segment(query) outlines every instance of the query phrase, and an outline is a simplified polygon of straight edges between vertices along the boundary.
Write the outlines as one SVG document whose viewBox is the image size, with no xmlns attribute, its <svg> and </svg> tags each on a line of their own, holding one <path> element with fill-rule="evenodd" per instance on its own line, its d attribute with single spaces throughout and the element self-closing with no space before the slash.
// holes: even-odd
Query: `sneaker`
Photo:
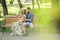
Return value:
<svg viewBox="0 0 60 40">
<path fill-rule="evenodd" d="M 31 33 L 27 33 L 30 35 L 31 35 Z"/>
<path fill-rule="evenodd" d="M 9 34 L 12 36 L 15 34 L 13 33 Z"/>
</svg>

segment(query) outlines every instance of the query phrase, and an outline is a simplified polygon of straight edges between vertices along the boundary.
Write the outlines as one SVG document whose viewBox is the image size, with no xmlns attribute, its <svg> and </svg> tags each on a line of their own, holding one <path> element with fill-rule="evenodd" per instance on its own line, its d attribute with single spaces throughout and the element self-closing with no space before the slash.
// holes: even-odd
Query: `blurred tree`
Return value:
<svg viewBox="0 0 60 40">
<path fill-rule="evenodd" d="M 13 4 L 14 0 L 10 0 L 9 2 L 11 3 L 9 4 Z"/>
<path fill-rule="evenodd" d="M 52 13 L 56 16 L 54 18 L 60 17 L 59 16 L 59 0 L 52 0 Z"/>
<path fill-rule="evenodd" d="M 52 0 L 52 9 L 58 9 L 55 11 L 59 12 L 57 11 L 59 8 L 59 0 Z"/>
<path fill-rule="evenodd" d="M 21 2 L 21 0 L 17 0 L 20 8 L 20 10 L 23 6 Z"/>
<path fill-rule="evenodd" d="M 6 4 L 6 0 L 1 0 L 2 4 L 3 10 L 4 15 L 8 15 L 8 10 Z"/>
<path fill-rule="evenodd" d="M 39 0 L 36 0 L 37 6 L 38 4 L 38 9 L 40 9 L 40 7 Z"/>
<path fill-rule="evenodd" d="M 54 15 L 54 19 L 55 23 L 57 26 L 57 27 L 59 33 L 60 25 L 60 19 L 59 15 L 60 17 L 59 12 L 59 0 L 52 0 L 52 12 Z"/>
<path fill-rule="evenodd" d="M 40 0 L 40 4 L 42 4 L 42 0 Z"/>
<path fill-rule="evenodd" d="M 0 0 L 0 4 L 1 4 L 1 0 Z"/>
<path fill-rule="evenodd" d="M 0 13 L 0 19 L 1 17 L 1 11 Z M 1 4 L 1 0 L 0 0 L 0 4 Z"/>
<path fill-rule="evenodd" d="M 32 7 L 34 10 L 34 0 L 32 0 Z"/>
<path fill-rule="evenodd" d="M 1 11 L 0 13 L 0 19 L 1 17 Z"/>
</svg>

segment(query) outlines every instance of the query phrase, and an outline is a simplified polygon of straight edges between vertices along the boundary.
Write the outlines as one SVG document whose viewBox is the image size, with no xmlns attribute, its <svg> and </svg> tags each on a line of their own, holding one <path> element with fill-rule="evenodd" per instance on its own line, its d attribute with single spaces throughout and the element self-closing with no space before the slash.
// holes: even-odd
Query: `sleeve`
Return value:
<svg viewBox="0 0 60 40">
<path fill-rule="evenodd" d="M 33 21 L 34 16 L 35 15 L 31 14 L 30 20 Z"/>
</svg>

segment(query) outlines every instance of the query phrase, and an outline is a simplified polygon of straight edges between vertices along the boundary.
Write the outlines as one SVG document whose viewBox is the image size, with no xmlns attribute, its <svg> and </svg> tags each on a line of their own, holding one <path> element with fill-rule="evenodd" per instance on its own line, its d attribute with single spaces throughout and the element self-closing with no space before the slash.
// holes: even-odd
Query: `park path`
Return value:
<svg viewBox="0 0 60 40">
<path fill-rule="evenodd" d="M 10 33 L 7 33 L 4 35 L 1 34 L 1 31 L 0 33 L 0 40 L 60 40 L 60 34 L 47 34 L 41 33 L 43 34 L 35 33 L 31 33 L 30 35 L 24 36 L 12 36 L 8 34 Z"/>
</svg>

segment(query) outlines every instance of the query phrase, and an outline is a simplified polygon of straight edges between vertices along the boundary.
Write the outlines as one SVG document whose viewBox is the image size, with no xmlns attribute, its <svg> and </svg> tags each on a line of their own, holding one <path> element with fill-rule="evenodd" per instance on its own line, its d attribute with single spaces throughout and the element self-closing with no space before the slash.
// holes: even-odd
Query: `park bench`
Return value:
<svg viewBox="0 0 60 40">
<path fill-rule="evenodd" d="M 10 28 L 12 23 L 17 21 L 19 20 L 15 17 L 17 16 L 11 16 L 7 15 L 4 17 L 4 21 L 2 25 L 2 33 L 3 35 L 5 31 L 6 33 L 6 27 Z"/>
<path fill-rule="evenodd" d="M 6 27 L 11 28 L 9 27 L 13 27 L 10 25 L 14 22 L 18 21 L 19 20 L 15 17 L 17 16 L 13 16 L 9 15 L 11 16 L 7 15 L 4 17 L 4 21 L 2 25 L 2 33 L 3 35 L 5 31 L 6 33 Z M 34 17 L 34 19 L 33 23 L 36 27 L 38 24 L 38 22 L 36 22 L 40 19 L 38 17 Z"/>
</svg>

